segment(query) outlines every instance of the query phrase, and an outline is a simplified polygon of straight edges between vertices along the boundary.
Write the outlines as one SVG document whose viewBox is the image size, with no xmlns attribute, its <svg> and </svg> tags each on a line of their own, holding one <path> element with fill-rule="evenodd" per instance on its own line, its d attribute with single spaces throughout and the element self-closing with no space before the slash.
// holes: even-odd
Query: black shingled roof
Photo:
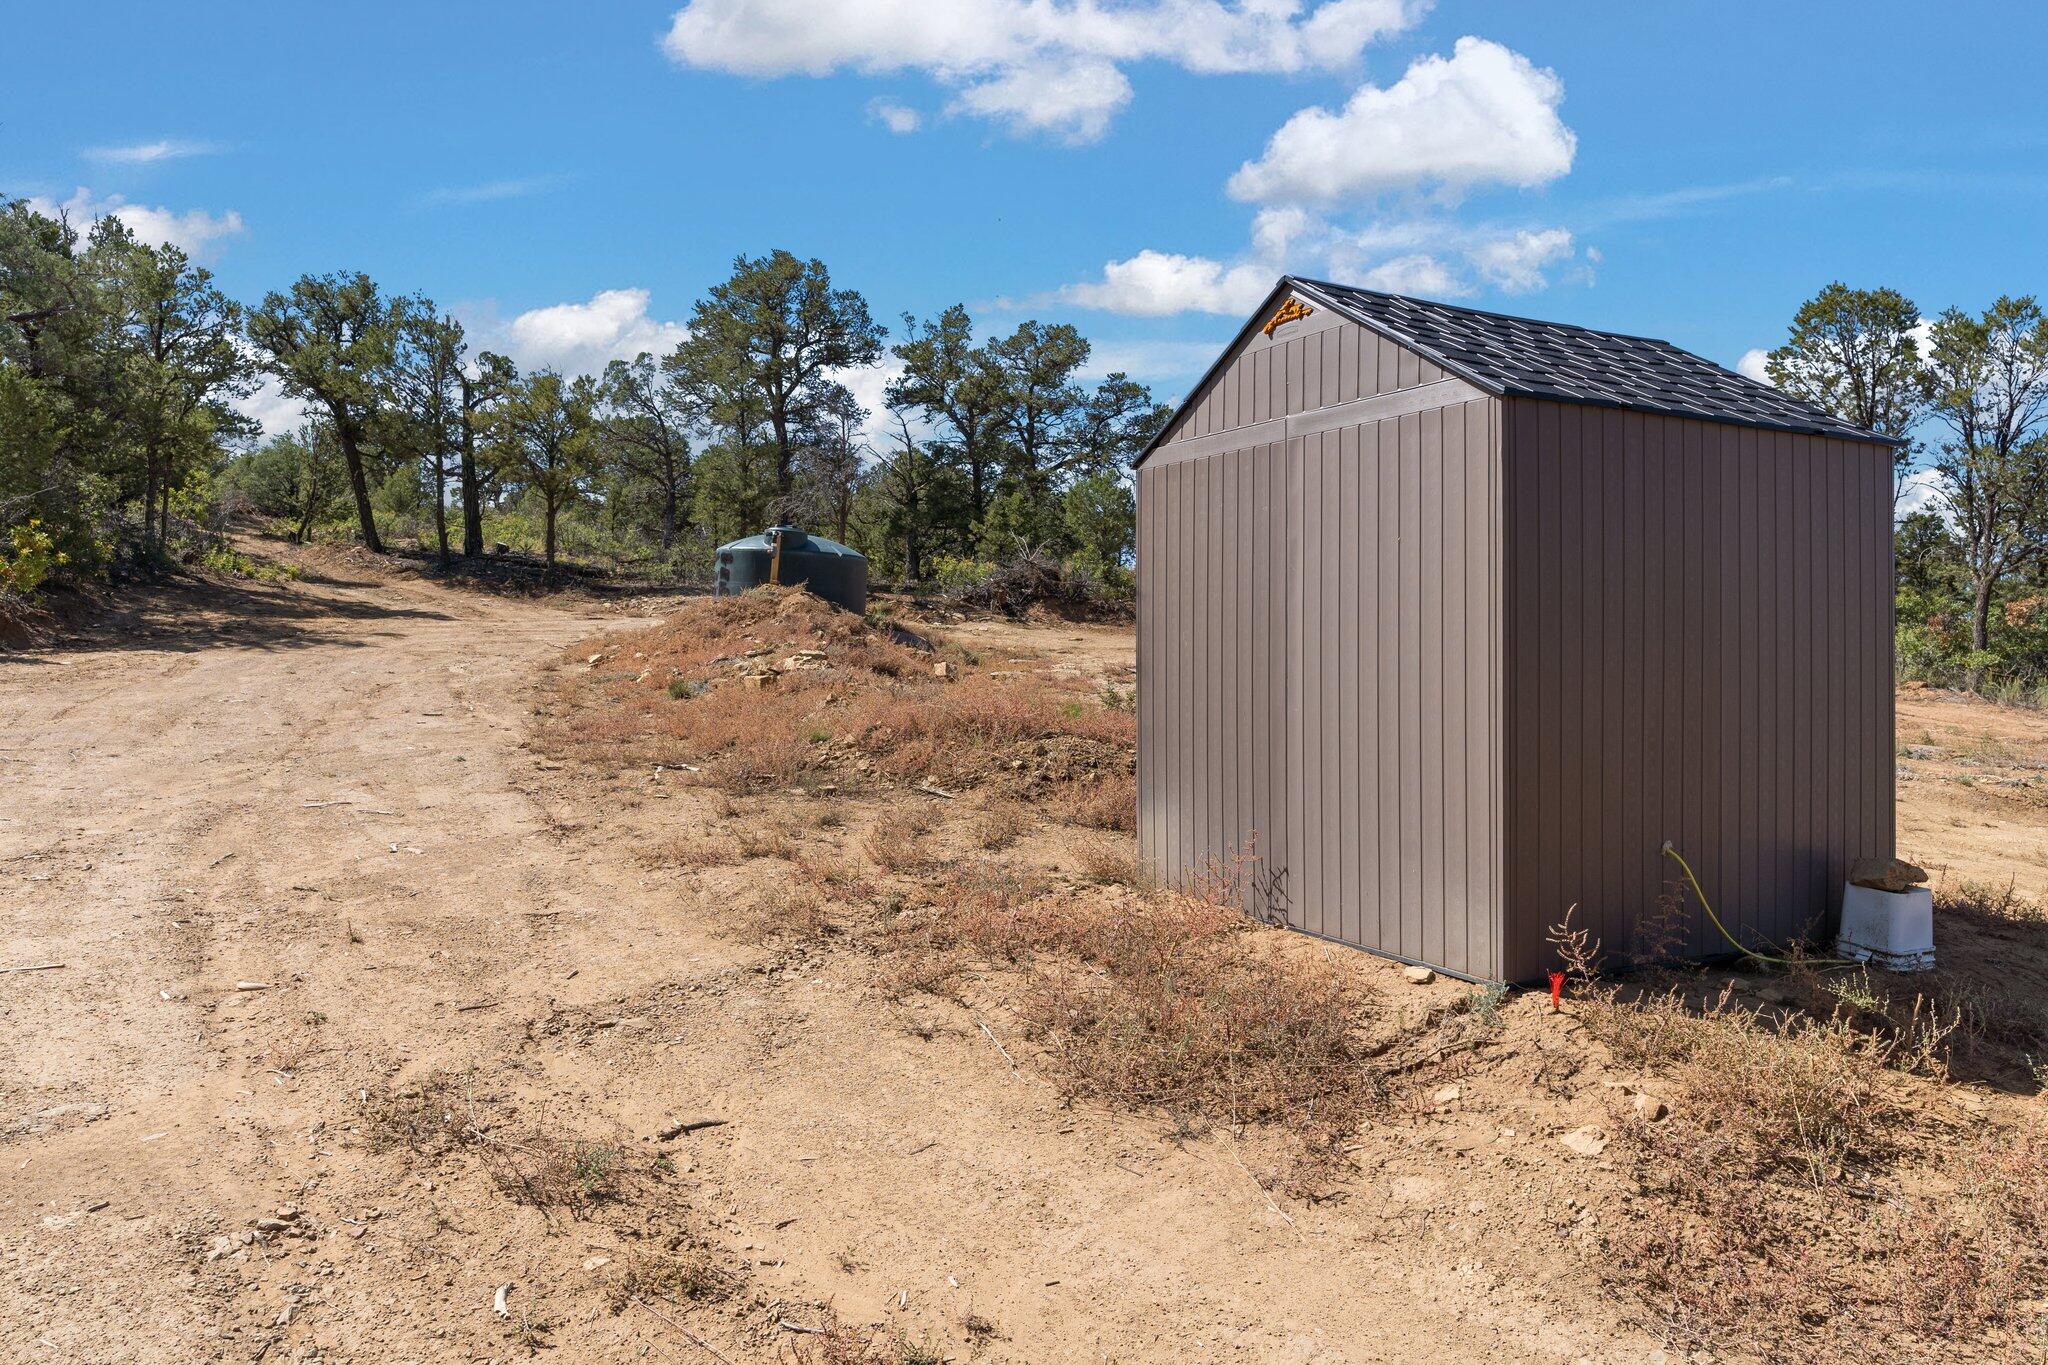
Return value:
<svg viewBox="0 0 2048 1365">
<path fill-rule="evenodd" d="M 1750 380 L 1664 341 L 1517 317 L 1289 276 L 1282 282 L 1421 354 L 1453 373 L 1495 393 L 1592 404 L 1804 433 L 1891 443 L 1878 436 L 1769 386 Z"/>
</svg>

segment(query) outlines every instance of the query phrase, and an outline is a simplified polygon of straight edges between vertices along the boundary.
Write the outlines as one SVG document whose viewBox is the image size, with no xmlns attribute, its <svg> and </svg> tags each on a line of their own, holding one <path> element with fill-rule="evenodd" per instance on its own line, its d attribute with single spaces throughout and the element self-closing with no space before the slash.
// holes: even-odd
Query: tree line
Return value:
<svg viewBox="0 0 2048 1365">
<path fill-rule="evenodd" d="M 2008 692 L 2040 692 L 2048 677 L 2048 319 L 2033 296 L 2002 296 L 1977 315 L 1952 307 L 1929 319 L 1902 292 L 1886 288 L 1863 290 L 1832 283 L 1798 308 L 1785 343 L 1768 355 L 1765 368 L 1773 384 L 1866 428 L 1900 440 L 1894 471 L 1898 584 L 1898 662 L 1903 672 L 1933 681 Z"/>
<path fill-rule="evenodd" d="M 393 294 L 362 273 L 309 274 L 249 305 L 233 300 L 176 245 L 147 245 L 111 216 L 84 230 L 15 202 L 0 206 L 0 562 L 26 563 L 29 543 L 82 575 L 105 571 L 122 546 L 161 555 L 177 523 L 227 499 L 254 507 L 302 538 L 340 527 L 382 554 L 394 528 L 445 558 L 485 555 L 493 533 L 527 533 L 551 570 L 567 530 L 618 555 L 697 569 L 713 543 L 784 521 L 836 536 L 870 555 L 880 575 L 913 579 L 1032 551 L 1110 580 L 1127 575 L 1134 521 L 1129 464 L 1167 417 L 1145 386 L 1121 374 L 1085 383 L 1091 345 L 1073 326 L 1027 321 L 1006 335 L 978 336 L 963 305 L 925 321 L 906 315 L 894 341 L 857 291 L 835 285 L 825 265 L 780 251 L 735 261 L 731 274 L 694 305 L 684 339 L 671 352 L 614 360 L 598 375 L 532 368 L 472 343 L 461 322 L 420 294 Z M 265 437 L 238 407 L 268 377 L 311 414 L 295 431 Z M 891 355 L 899 363 L 878 424 L 845 379 Z"/>
</svg>

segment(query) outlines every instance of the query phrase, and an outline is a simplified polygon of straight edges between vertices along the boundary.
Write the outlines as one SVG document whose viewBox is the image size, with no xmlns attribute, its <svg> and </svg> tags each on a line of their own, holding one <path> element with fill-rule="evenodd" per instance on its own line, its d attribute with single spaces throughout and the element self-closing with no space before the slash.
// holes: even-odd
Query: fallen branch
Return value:
<svg viewBox="0 0 2048 1365">
<path fill-rule="evenodd" d="M 732 1365 L 730 1359 L 707 1341 L 648 1303 L 645 1299 L 636 1296 L 630 1301 L 641 1307 L 721 1362 Z"/>
<path fill-rule="evenodd" d="M 1009 1065 L 1012 1071 L 1016 1072 L 1018 1068 L 1014 1060 L 997 1037 L 985 1022 L 977 1020 L 977 1024 Z"/>
<path fill-rule="evenodd" d="M 946 791 L 925 783 L 919 783 L 914 786 L 913 790 L 942 799 L 951 800 L 956 799 L 956 794 Z"/>
<path fill-rule="evenodd" d="M 0 968 L 0 974 L 10 974 L 45 971 L 65 967 L 66 963 L 59 961 L 52 961 L 43 963 Z"/>
</svg>

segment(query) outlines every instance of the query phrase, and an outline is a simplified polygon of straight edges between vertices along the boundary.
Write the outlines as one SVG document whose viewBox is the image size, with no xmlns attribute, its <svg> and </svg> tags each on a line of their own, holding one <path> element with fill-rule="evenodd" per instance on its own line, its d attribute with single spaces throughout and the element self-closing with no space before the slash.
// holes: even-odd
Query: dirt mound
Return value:
<svg viewBox="0 0 2048 1365">
<path fill-rule="evenodd" d="M 1090 692 L 1082 681 L 982 669 L 972 650 L 838 610 L 801 590 L 764 588 L 740 597 L 688 601 L 661 626 L 578 647 L 563 659 L 544 738 L 555 751 L 587 761 L 652 763 L 699 771 L 733 792 L 908 785 L 950 795 L 992 783 L 1013 794 L 1069 796 L 1079 822 L 1128 829 L 1134 824 L 1135 717 L 1125 696 Z"/>
</svg>

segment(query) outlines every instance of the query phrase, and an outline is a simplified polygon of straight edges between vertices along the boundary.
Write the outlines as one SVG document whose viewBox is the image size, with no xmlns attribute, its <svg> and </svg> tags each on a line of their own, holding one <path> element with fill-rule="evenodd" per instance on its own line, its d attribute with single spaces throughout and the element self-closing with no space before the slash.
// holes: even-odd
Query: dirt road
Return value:
<svg viewBox="0 0 2048 1365">
<path fill-rule="evenodd" d="M 1646 1360 L 1654 1340 L 1620 1326 L 1574 1275 L 1528 1274 L 1528 1251 L 1489 1245 L 1483 1207 L 1448 1206 L 1432 1163 L 1466 1161 L 1473 1145 L 1393 1157 L 1345 1204 L 1280 1208 L 1235 1160 L 1231 1138 L 1169 1144 L 1152 1118 L 1071 1109 L 956 1017 L 888 1018 L 843 964 L 806 961 L 729 931 L 733 870 L 655 867 L 639 855 L 652 840 L 701 820 L 712 796 L 641 771 L 593 779 L 559 771 L 523 748 L 540 668 L 620 614 L 349 578 L 345 571 L 288 586 L 168 589 L 101 643 L 0 660 L 0 967 L 61 966 L 0 976 L 0 1360 L 89 1361 L 334 1360 L 773 1360 L 805 1343 L 778 1325 L 831 1309 L 963 1360 Z M 547 1213 L 506 1198 L 476 1162 L 424 1162 L 365 1141 L 365 1100 L 442 1068 L 464 1074 L 466 1102 L 643 1156 L 664 1150 L 669 1178 L 602 1217 Z M 683 1227 L 745 1275 L 740 1299 L 663 1320 L 614 1294 L 621 1268 Z M 1526 1199 L 1563 1198 L 1559 1175 L 1527 1175 Z M 700 1118 L 724 1120 L 661 1143 L 655 1136 Z"/>
</svg>

